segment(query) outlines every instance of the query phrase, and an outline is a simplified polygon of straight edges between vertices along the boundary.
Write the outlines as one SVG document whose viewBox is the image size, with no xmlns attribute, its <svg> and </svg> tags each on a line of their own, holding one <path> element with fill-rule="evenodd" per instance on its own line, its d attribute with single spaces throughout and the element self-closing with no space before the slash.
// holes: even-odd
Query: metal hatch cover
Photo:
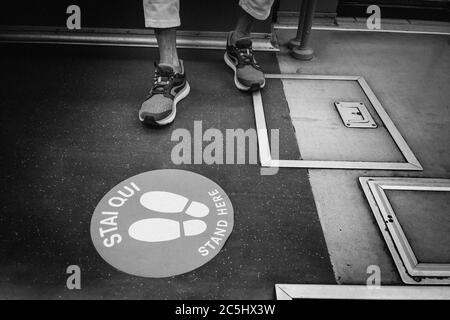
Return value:
<svg viewBox="0 0 450 320">
<path fill-rule="evenodd" d="M 359 180 L 376 221 L 402 279 L 404 283 L 422 285 L 433 284 L 450 284 L 450 262 L 445 262 L 437 263 L 434 261 L 427 261 L 419 258 L 417 249 L 412 243 L 405 230 L 405 222 L 400 223 L 398 208 L 394 212 L 394 207 L 387 195 L 387 192 L 392 191 L 411 192 L 411 191 L 428 193 L 432 192 L 442 194 L 446 192 L 450 192 L 450 179 L 412 178 L 370 177 L 360 177 Z M 449 226 L 441 217 L 448 217 L 449 212 L 441 207 L 438 219 L 433 219 L 439 223 L 437 229 L 444 230 Z M 448 248 L 445 239 L 438 238 L 439 243 L 434 244 L 437 249 L 444 247 Z M 431 208 L 428 212 L 424 211 L 419 212 L 428 220 L 431 220 Z M 415 232 L 418 238 L 423 237 L 419 227 L 419 232 Z M 420 204 L 416 206 L 420 209 Z M 436 231 L 434 228 L 431 233 Z M 443 219 L 449 222 L 449 219 Z"/>
<path fill-rule="evenodd" d="M 366 107 L 363 102 L 335 102 L 335 106 L 345 126 L 349 128 L 371 128 L 373 129 L 378 127 L 371 115 Z"/>
</svg>

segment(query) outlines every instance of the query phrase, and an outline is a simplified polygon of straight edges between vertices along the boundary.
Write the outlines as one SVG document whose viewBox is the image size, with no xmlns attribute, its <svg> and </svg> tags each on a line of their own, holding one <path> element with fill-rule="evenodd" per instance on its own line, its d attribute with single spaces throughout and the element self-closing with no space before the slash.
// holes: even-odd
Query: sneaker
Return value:
<svg viewBox="0 0 450 320">
<path fill-rule="evenodd" d="M 176 114 L 176 107 L 177 103 L 186 97 L 190 91 L 190 87 L 187 81 L 182 60 L 180 60 L 181 72 L 179 73 L 175 73 L 172 65 L 161 63 L 155 66 L 154 83 L 149 94 L 141 107 L 139 113 L 139 117 L 140 121 L 146 124 L 161 126 L 169 124 L 174 121 Z"/>
<path fill-rule="evenodd" d="M 224 58 L 225 62 L 234 72 L 234 80 L 237 88 L 244 91 L 255 91 L 261 89 L 265 86 L 265 78 L 263 73 L 254 56 L 252 48 L 252 42 L 250 38 L 243 38 L 236 41 L 235 45 L 231 45 L 231 40 L 232 32 L 230 32 L 227 39 L 227 46 Z"/>
</svg>

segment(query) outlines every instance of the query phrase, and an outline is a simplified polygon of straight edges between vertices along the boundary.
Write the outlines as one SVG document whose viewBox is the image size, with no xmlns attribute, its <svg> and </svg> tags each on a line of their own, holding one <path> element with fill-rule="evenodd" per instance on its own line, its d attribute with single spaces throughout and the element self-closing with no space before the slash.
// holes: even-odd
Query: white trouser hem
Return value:
<svg viewBox="0 0 450 320">
<path fill-rule="evenodd" d="M 239 3 L 240 7 L 249 14 L 256 19 L 261 20 L 265 20 L 269 17 L 270 13 L 270 10 L 269 10 L 263 14 L 254 10 L 254 9 L 248 6 L 245 2 L 241 0 Z"/>
<path fill-rule="evenodd" d="M 159 20 L 145 19 L 145 27 L 148 28 L 172 28 L 179 27 L 181 24 L 180 20 Z"/>
</svg>

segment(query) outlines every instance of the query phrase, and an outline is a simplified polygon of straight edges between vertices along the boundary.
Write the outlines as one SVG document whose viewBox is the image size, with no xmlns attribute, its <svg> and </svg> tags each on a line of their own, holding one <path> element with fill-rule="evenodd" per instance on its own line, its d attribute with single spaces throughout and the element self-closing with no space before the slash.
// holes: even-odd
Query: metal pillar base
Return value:
<svg viewBox="0 0 450 320">
<path fill-rule="evenodd" d="M 292 38 L 288 43 L 287 45 L 290 50 L 291 50 L 296 47 L 299 47 L 301 43 L 297 38 Z"/>
<path fill-rule="evenodd" d="M 308 47 L 304 48 L 298 47 L 294 47 L 291 51 L 291 55 L 295 58 L 299 60 L 302 60 L 307 61 L 312 59 L 314 55 L 314 51 L 313 49 Z"/>
</svg>

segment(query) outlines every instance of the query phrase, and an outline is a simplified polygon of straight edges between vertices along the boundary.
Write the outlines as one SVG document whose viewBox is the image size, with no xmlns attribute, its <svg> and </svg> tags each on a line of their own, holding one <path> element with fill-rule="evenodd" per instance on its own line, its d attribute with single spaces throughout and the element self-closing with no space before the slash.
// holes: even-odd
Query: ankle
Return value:
<svg viewBox="0 0 450 320">
<path fill-rule="evenodd" d="M 181 63 L 179 59 L 177 58 L 172 61 L 172 65 L 175 73 L 181 73 L 182 71 Z"/>
<path fill-rule="evenodd" d="M 250 32 L 246 32 L 239 30 L 235 30 L 232 32 L 231 39 L 230 38 L 231 42 L 234 45 L 236 42 L 237 41 L 244 38 L 250 38 Z"/>
<path fill-rule="evenodd" d="M 180 63 L 179 59 L 160 59 L 159 64 L 163 64 L 168 65 L 172 67 L 175 73 L 181 73 L 182 71 L 181 63 Z"/>
</svg>

